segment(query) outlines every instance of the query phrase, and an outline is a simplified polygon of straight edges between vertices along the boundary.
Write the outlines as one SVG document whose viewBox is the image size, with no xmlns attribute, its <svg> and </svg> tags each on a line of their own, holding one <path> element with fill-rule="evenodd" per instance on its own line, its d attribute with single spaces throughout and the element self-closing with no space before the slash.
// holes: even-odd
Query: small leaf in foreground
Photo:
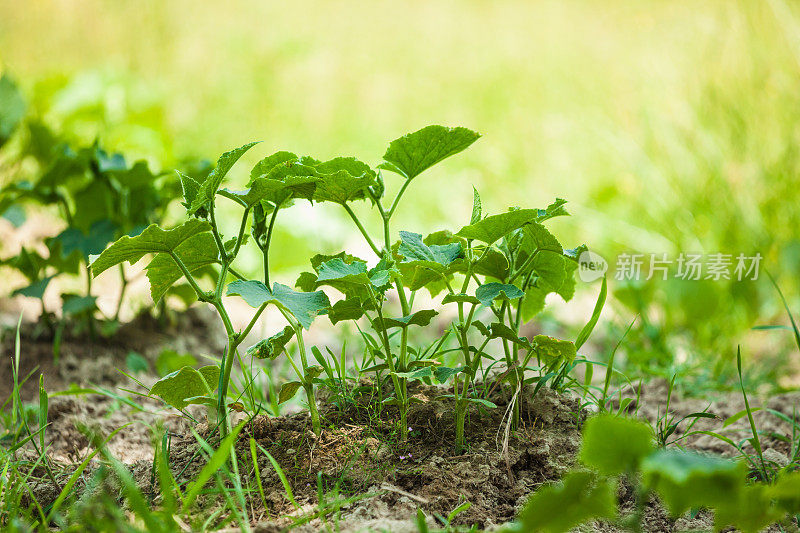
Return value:
<svg viewBox="0 0 800 533">
<path fill-rule="evenodd" d="M 649 455 L 654 449 L 651 429 L 648 424 L 632 419 L 606 414 L 591 417 L 586 423 L 583 432 L 583 440 L 580 452 L 580 459 L 586 465 L 605 475 L 613 475 L 635 471 L 643 459 Z"/>
<path fill-rule="evenodd" d="M 563 533 L 582 523 L 594 518 L 614 519 L 616 515 L 616 487 L 613 481 L 601 478 L 590 472 L 570 472 L 560 483 L 542 487 L 532 496 L 519 515 L 522 531 L 539 531 L 553 533 Z"/>
</svg>

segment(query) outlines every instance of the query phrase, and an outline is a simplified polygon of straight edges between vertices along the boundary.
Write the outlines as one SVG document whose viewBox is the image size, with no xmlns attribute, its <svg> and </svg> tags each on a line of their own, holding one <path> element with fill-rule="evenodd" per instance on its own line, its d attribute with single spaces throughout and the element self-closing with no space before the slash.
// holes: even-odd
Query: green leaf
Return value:
<svg viewBox="0 0 800 533">
<path fill-rule="evenodd" d="M 297 292 L 286 286 L 276 282 L 271 292 L 261 281 L 250 280 L 246 281 L 238 280 L 229 284 L 227 292 L 228 296 L 239 295 L 252 307 L 257 308 L 264 304 L 272 303 L 281 307 L 293 315 L 305 329 L 309 329 L 314 318 L 325 311 L 331 305 L 329 300 L 323 291 L 309 292 Z"/>
<path fill-rule="evenodd" d="M 539 488 L 524 507 L 519 516 L 522 531 L 558 533 L 564 533 L 592 519 L 604 518 L 609 520 L 616 518 L 616 486 L 612 480 L 600 478 L 589 472 L 578 471 L 567 474 L 561 482 Z"/>
<path fill-rule="evenodd" d="M 484 399 L 478 398 L 469 398 L 466 400 L 470 403 L 473 403 L 482 406 L 486 408 L 492 409 L 497 408 L 497 405 L 491 402 Z"/>
<path fill-rule="evenodd" d="M 310 365 L 305 370 L 304 380 L 308 383 L 310 383 L 321 374 L 324 370 L 323 366 L 317 365 Z"/>
<path fill-rule="evenodd" d="M 357 320 L 364 315 L 364 309 L 359 298 L 346 298 L 346 299 L 338 301 L 328 310 L 328 317 L 333 325 L 345 320 Z"/>
<path fill-rule="evenodd" d="M 539 358 L 548 365 L 556 363 L 572 362 L 575 358 L 577 354 L 576 346 L 573 342 L 559 339 L 544 335 L 536 335 L 533 339 L 533 343 L 536 347 Z"/>
<path fill-rule="evenodd" d="M 279 151 L 260 160 L 252 169 L 250 175 L 250 180 L 248 183 L 248 187 L 252 186 L 253 182 L 259 178 L 265 177 L 279 165 L 285 164 L 291 161 L 297 160 L 298 158 L 295 154 L 287 151 Z"/>
<path fill-rule="evenodd" d="M 500 280 L 504 280 L 508 279 L 510 267 L 509 262 L 505 255 L 493 248 L 482 254 L 478 261 L 474 265 L 474 272 L 477 274 Z"/>
<path fill-rule="evenodd" d="M 434 310 L 420 310 L 410 315 L 398 318 L 390 318 L 384 317 L 383 319 L 379 317 L 375 318 L 372 323 L 373 327 L 378 330 L 383 330 L 397 327 L 402 328 L 406 328 L 411 325 L 426 326 L 430 323 L 431 319 L 439 313 Z"/>
<path fill-rule="evenodd" d="M 148 359 L 134 351 L 129 351 L 126 357 L 126 368 L 133 374 L 138 374 L 150 371 L 150 365 Z"/>
<path fill-rule="evenodd" d="M 197 195 L 201 185 L 197 180 L 177 170 L 182 189 L 184 201 L 182 204 L 188 211 L 190 209 Z"/>
<path fill-rule="evenodd" d="M 11 294 L 11 296 L 16 296 L 18 295 L 40 299 L 42 298 L 46 289 L 50 282 L 55 276 L 48 276 L 37 281 L 25 287 L 14 290 Z"/>
<path fill-rule="evenodd" d="M 213 171 L 207 176 L 200 186 L 188 209 L 190 213 L 194 213 L 213 200 L 223 180 L 232 167 L 244 153 L 259 142 L 252 142 L 225 153 L 218 159 L 217 164 Z"/>
<path fill-rule="evenodd" d="M 397 252 L 404 258 L 404 262 L 427 267 L 439 271 L 444 271 L 449 265 L 462 256 L 462 248 L 460 243 L 456 242 L 443 245 L 434 245 L 428 246 L 423 242 L 421 234 L 404 231 L 399 232 L 401 241 Z"/>
<path fill-rule="evenodd" d="M 735 489 L 718 495 L 728 495 L 723 502 L 716 506 L 715 511 L 714 523 L 716 531 L 721 531 L 728 526 L 732 526 L 743 533 L 757 533 L 765 530 L 768 526 L 786 518 L 786 513 L 776 507 L 770 500 L 769 487 L 764 485 L 744 485 L 744 481 L 740 481 L 740 485 Z"/>
<path fill-rule="evenodd" d="M 321 202 L 328 201 L 341 204 L 366 198 L 368 194 L 368 188 L 376 184 L 375 178 L 376 174 L 368 165 L 352 157 L 340 157 L 325 162 L 316 164 L 314 168 L 317 176 L 321 178 L 313 197 L 315 201 Z"/>
<path fill-rule="evenodd" d="M 445 383 L 456 375 L 464 371 L 464 367 L 453 368 L 440 366 L 434 369 L 434 375 L 437 381 L 441 384 Z"/>
<path fill-rule="evenodd" d="M 264 177 L 256 178 L 251 184 L 249 188 L 242 191 L 232 191 L 228 189 L 220 189 L 219 194 L 239 203 L 242 207 L 249 209 L 261 202 L 266 202 L 272 206 L 280 206 L 287 203 L 290 199 L 297 198 L 311 199 L 314 194 L 319 178 L 307 176 L 289 176 L 282 180 L 270 179 Z"/>
<path fill-rule="evenodd" d="M 133 264 L 149 253 L 168 253 L 175 250 L 180 244 L 195 235 L 205 232 L 210 231 L 211 227 L 207 222 L 196 219 L 191 219 L 183 224 L 170 230 L 163 230 L 154 224 L 145 229 L 141 234 L 135 237 L 123 236 L 98 256 L 90 257 L 92 273 L 95 277 L 105 270 L 125 261 Z"/>
<path fill-rule="evenodd" d="M 193 274 L 205 267 L 219 262 L 219 254 L 215 239 L 210 232 L 195 234 L 177 246 L 173 251 L 183 263 L 189 272 Z M 145 268 L 150 285 L 151 297 L 156 304 L 176 282 L 183 278 L 184 274 L 170 254 L 158 253 Z"/>
<path fill-rule="evenodd" d="M 166 349 L 161 351 L 155 363 L 157 374 L 162 377 L 179 370 L 185 366 L 193 366 L 197 364 L 197 359 L 192 355 L 188 353 L 181 354 L 174 350 Z"/>
<path fill-rule="evenodd" d="M 278 403 L 281 404 L 293 398 L 302 385 L 301 381 L 292 381 L 283 384 L 280 389 Z"/>
<path fill-rule="evenodd" d="M 408 179 L 412 179 L 428 168 L 445 159 L 467 148 L 481 136 L 477 133 L 462 127 L 450 128 L 436 125 L 432 125 L 404 136 L 391 142 L 383 158 L 388 163 L 380 166 L 397 173 Z"/>
<path fill-rule="evenodd" d="M 21 93 L 12 79 L 6 73 L 0 79 L 0 146 L 4 145 L 9 139 L 23 119 L 26 111 L 26 104 Z"/>
<path fill-rule="evenodd" d="M 345 263 L 341 258 L 337 257 L 320 265 L 318 270 L 317 283 L 323 283 L 327 281 L 339 281 L 367 285 L 371 283 L 367 274 L 367 267 L 366 263 L 359 261 L 354 261 L 350 263 Z"/>
<path fill-rule="evenodd" d="M 62 313 L 65 315 L 79 315 L 93 311 L 97 308 L 96 303 L 97 296 L 79 296 L 71 294 L 63 294 L 62 297 L 63 301 L 62 308 Z"/>
<path fill-rule="evenodd" d="M 426 378 L 431 378 L 433 374 L 433 369 L 430 367 L 422 367 L 411 371 L 405 372 L 396 372 L 394 373 L 397 377 L 406 379 L 410 381 L 421 381 Z"/>
<path fill-rule="evenodd" d="M 800 470 L 788 473 L 783 473 L 768 490 L 770 498 L 774 499 L 780 507 L 788 513 L 796 514 L 800 512 Z"/>
<path fill-rule="evenodd" d="M 216 387 L 219 376 L 219 367 L 213 366 L 204 367 L 199 370 L 186 366 L 175 372 L 168 374 L 155 383 L 150 390 L 150 395 L 157 395 L 168 404 L 178 409 L 183 409 L 191 403 L 206 403 L 202 401 L 199 402 L 195 400 L 209 395 Z"/>
<path fill-rule="evenodd" d="M 657 491 L 672 516 L 679 516 L 691 508 L 712 507 L 725 504 L 736 497 L 739 491 L 746 483 L 747 470 L 745 465 L 726 458 L 705 455 L 677 450 L 659 450 L 644 459 L 641 466 L 644 483 Z"/>
<path fill-rule="evenodd" d="M 260 341 L 246 350 L 248 355 L 261 359 L 268 359 L 273 360 L 283 353 L 286 346 L 294 336 L 295 332 L 293 328 L 287 325 L 283 330 L 266 339 Z"/>
<path fill-rule="evenodd" d="M 520 298 L 524 296 L 524 292 L 514 285 L 508 284 L 503 284 L 495 282 L 491 282 L 480 286 L 476 289 L 475 297 L 479 300 L 481 304 L 487 307 L 491 306 L 494 300 L 501 298 L 505 300 L 510 300 Z"/>
<path fill-rule="evenodd" d="M 580 459 L 586 465 L 605 475 L 614 475 L 635 471 L 643 459 L 654 450 L 652 439 L 652 431 L 648 424 L 635 420 L 606 414 L 593 417 L 586 421 L 583 432 L 583 440 L 580 452 Z"/>
<path fill-rule="evenodd" d="M 482 205 L 480 196 L 476 188 L 473 186 L 473 205 L 471 217 L 470 221 L 470 225 L 478 223 L 482 217 Z"/>
<path fill-rule="evenodd" d="M 75 227 L 69 227 L 53 238 L 48 240 L 47 244 L 51 251 L 56 253 L 60 259 L 67 260 L 73 253 L 77 253 L 83 261 L 92 255 L 101 253 L 104 249 L 114 238 L 117 227 L 109 220 L 101 220 L 92 224 L 87 233 Z"/>
<path fill-rule="evenodd" d="M 495 322 L 489 325 L 488 328 L 481 323 L 477 321 L 473 323 L 480 332 L 489 338 L 500 338 L 505 339 L 522 346 L 526 348 L 530 348 L 530 343 L 526 338 L 517 336 L 512 329 L 506 324 L 499 322 Z M 476 326 L 480 323 L 480 327 Z"/>
<path fill-rule="evenodd" d="M 539 211 L 535 209 L 519 209 L 496 215 L 489 216 L 477 222 L 464 227 L 455 234 L 459 236 L 468 239 L 481 241 L 487 244 L 492 244 L 506 235 L 532 222 L 536 222 L 539 217 Z"/>
<path fill-rule="evenodd" d="M 442 304 L 454 303 L 467 303 L 475 305 L 480 303 L 480 300 L 474 296 L 466 294 L 460 293 L 458 294 L 448 294 L 442 299 Z"/>
</svg>

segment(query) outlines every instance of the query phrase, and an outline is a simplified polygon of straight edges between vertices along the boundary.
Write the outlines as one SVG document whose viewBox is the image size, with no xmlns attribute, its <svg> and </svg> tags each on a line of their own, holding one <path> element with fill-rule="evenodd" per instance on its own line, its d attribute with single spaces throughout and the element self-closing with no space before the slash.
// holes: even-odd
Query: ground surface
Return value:
<svg viewBox="0 0 800 533">
<path fill-rule="evenodd" d="M 281 530 L 304 516 L 300 530 L 315 531 L 327 524 L 342 531 L 379 530 L 416 531 L 414 520 L 418 507 L 427 514 L 431 527 L 436 525 L 434 514 L 446 515 L 465 500 L 472 506 L 456 518 L 455 523 L 491 529 L 512 519 L 532 492 L 542 484 L 559 478 L 574 463 L 580 442 L 580 424 L 587 414 L 577 396 L 559 396 L 546 388 L 522 403 L 522 428 L 510 434 L 505 448 L 502 424 L 506 403 L 503 397 L 492 398 L 500 408 L 483 412 L 473 411 L 468 422 L 468 449 L 457 455 L 453 448 L 453 415 L 450 404 L 435 399 L 444 390 L 419 386 L 410 390 L 420 401 L 408 416 L 412 432 L 407 444 L 399 443 L 392 425 L 362 406 L 340 412 L 320 397 L 325 431 L 316 439 L 304 412 L 278 418 L 256 417 L 245 426 L 236 449 L 245 478 L 255 475 L 248 449 L 251 436 L 278 461 L 292 485 L 298 508 L 291 506 L 275 471 L 265 456 L 259 453 L 259 466 L 267 507 L 254 495 L 249 508 L 259 531 Z M 86 429 L 104 436 L 128 422 L 133 422 L 110 441 L 109 450 L 131 468 L 144 491 L 151 493 L 152 429 L 161 422 L 173 433 L 169 464 L 179 482 L 190 481 L 203 465 L 190 424 L 155 400 L 135 397 L 138 408 L 107 395 L 55 395 L 50 401 L 48 440 L 53 458 L 65 465 L 65 472 L 92 452 Z M 49 338 L 24 338 L 29 329 L 23 328 L 22 375 L 38 368 L 44 372 L 46 386 L 51 391 L 67 389 L 70 385 L 101 387 L 124 395 L 117 387 L 136 387 L 116 369 L 124 367 L 125 354 L 132 349 L 153 360 L 165 345 L 187 351 L 209 351 L 214 324 L 208 315 L 192 313 L 169 332 L 160 334 L 150 319 L 141 319 L 125 327 L 112 344 L 64 341 L 59 364 L 54 366 Z M 720 430 L 723 420 L 744 408 L 739 394 L 724 394 L 712 402 L 675 395 L 670 407 L 677 416 L 706 409 L 719 417 L 715 420 L 703 420 L 694 428 Z M 647 531 L 678 531 L 710 528 L 712 517 L 702 514 L 694 519 L 671 520 L 655 501 L 648 506 Z M 666 384 L 656 382 L 644 387 L 638 404 L 631 407 L 638 415 L 654 423 L 663 412 L 667 393 Z M 338 510 L 316 519 L 318 473 L 327 492 L 338 487 L 338 498 L 349 502 L 331 507 Z M 685 444 L 694 449 L 732 455 L 731 447 L 709 436 L 687 438 Z M 789 427 L 772 415 L 760 410 L 755 419 L 765 433 L 790 434 Z M 769 458 L 777 463 L 788 462 L 788 443 L 765 435 L 764 442 Z M 789 416 L 800 403 L 799 394 L 788 394 L 767 399 L 768 406 Z M 52 487 L 44 483 L 34 489 L 42 500 L 55 497 Z M 35 399 L 37 379 L 32 379 L 22 394 L 28 400 Z M 582 528 L 588 531 L 613 531 L 609 524 L 598 523 Z M 4 336 L 3 354 L 13 353 L 13 335 Z M 743 421 L 733 425 L 729 436 L 743 438 Z M 218 502 L 205 501 L 204 513 L 212 512 Z M 202 435 L 208 435 L 206 424 L 193 426 Z M 1 383 L 0 394 L 5 397 L 10 391 L 7 383 Z M 623 508 L 631 497 L 621 488 Z M 139 375 L 146 384 L 156 376 Z"/>
</svg>

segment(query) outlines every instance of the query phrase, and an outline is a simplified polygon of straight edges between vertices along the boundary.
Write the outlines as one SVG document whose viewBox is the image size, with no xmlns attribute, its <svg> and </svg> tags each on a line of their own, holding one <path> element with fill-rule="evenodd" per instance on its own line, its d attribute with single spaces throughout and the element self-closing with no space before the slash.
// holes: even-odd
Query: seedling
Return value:
<svg viewBox="0 0 800 533">
<path fill-rule="evenodd" d="M 652 440 L 652 432 L 646 423 L 607 414 L 590 419 L 584 428 L 580 459 L 584 466 L 590 470 L 576 469 L 566 475 L 561 483 L 543 487 L 534 494 L 518 517 L 519 522 L 508 527 L 507 531 L 534 531 L 565 532 L 582 523 L 595 519 L 609 520 L 629 530 L 641 531 L 645 504 L 653 493 L 659 496 L 672 517 L 676 518 L 691 509 L 709 508 L 714 511 L 716 530 L 731 525 L 744 532 L 756 532 L 773 523 L 789 519 L 800 510 L 800 472 L 786 473 L 771 485 L 747 483 L 747 466 L 742 462 L 673 449 L 659 449 Z M 635 500 L 634 511 L 626 516 L 618 516 L 615 486 L 623 479 L 633 485 Z"/>
</svg>

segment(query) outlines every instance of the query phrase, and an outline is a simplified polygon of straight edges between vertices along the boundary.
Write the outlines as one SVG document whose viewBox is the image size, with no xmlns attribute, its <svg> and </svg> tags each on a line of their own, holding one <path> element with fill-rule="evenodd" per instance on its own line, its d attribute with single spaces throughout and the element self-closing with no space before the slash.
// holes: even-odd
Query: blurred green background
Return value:
<svg viewBox="0 0 800 533">
<path fill-rule="evenodd" d="M 108 147 L 157 161 L 166 168 L 187 156 L 209 157 L 257 138 L 265 143 L 247 155 L 250 162 L 281 148 L 323 159 L 346 153 L 376 165 L 389 140 L 429 124 L 464 125 L 485 135 L 472 149 L 436 168 L 414 184 L 413 199 L 398 212 L 399 227 L 420 232 L 459 227 L 468 220 L 474 184 L 482 194 L 485 212 L 500 212 L 510 205 L 545 206 L 556 196 L 567 198 L 573 217 L 553 222 L 554 230 L 567 245 L 585 243 L 611 261 L 621 251 L 761 254 L 793 304 L 798 303 L 800 195 L 800 6 L 783 1 L 566 1 L 258 2 L 35 0 L 0 3 L 0 60 L 28 94 L 30 108 L 55 126 L 87 141 L 99 136 Z M 752 325 L 787 321 L 772 287 L 764 276 L 757 282 L 660 282 L 612 286 L 614 312 L 606 335 L 613 340 L 636 313 L 641 316 L 628 339 L 627 360 L 655 372 L 670 373 L 678 360 L 727 361 Z M 331 250 L 346 244 L 339 211 L 324 208 L 320 216 L 295 225 L 283 220 L 279 266 L 294 271 L 305 265 L 307 251 Z M 751 352 L 797 366 L 797 356 L 762 341 L 770 333 L 758 332 Z M 598 287 L 583 286 L 589 298 Z M 243 183 L 246 165 L 237 174 Z"/>
</svg>

